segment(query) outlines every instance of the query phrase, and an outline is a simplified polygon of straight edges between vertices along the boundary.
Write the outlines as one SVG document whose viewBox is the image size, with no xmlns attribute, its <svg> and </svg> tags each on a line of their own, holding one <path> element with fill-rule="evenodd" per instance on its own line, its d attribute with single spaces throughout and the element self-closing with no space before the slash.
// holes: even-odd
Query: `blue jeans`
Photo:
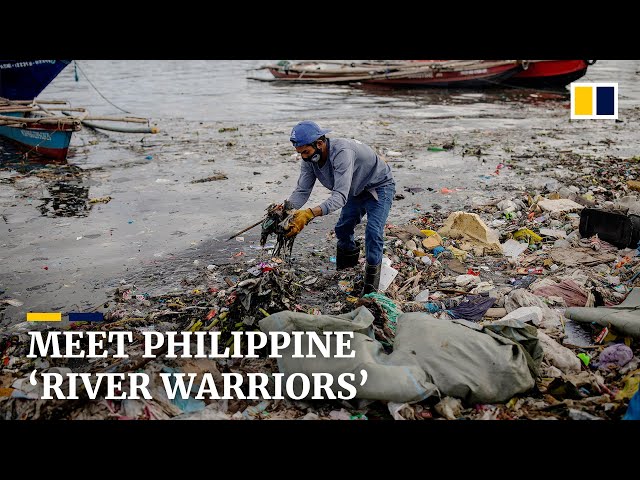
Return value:
<svg viewBox="0 0 640 480">
<path fill-rule="evenodd" d="M 395 192 L 395 184 L 376 188 L 377 200 L 367 191 L 355 197 L 349 197 L 341 212 L 340 216 L 335 228 L 338 248 L 345 250 L 355 250 L 354 229 L 362 220 L 363 216 L 367 214 L 367 223 L 365 231 L 365 250 L 366 260 L 369 265 L 379 265 L 382 260 L 384 244 L 384 228 L 392 203 Z"/>
</svg>

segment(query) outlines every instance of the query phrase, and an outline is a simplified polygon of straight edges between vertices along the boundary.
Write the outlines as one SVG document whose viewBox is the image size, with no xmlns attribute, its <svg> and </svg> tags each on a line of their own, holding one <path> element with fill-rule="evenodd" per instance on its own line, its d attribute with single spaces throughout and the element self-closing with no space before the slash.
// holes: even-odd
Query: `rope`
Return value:
<svg viewBox="0 0 640 480">
<path fill-rule="evenodd" d="M 100 92 L 77 62 L 78 61 L 74 61 L 74 62 L 76 66 L 81 72 L 85 77 L 89 83 L 94 89 L 103 99 L 116 108 L 121 111 L 125 113 L 132 113 L 128 111 L 121 108 L 113 103 L 108 99 Z"/>
<path fill-rule="evenodd" d="M 40 153 L 38 152 L 37 151 L 38 147 L 48 139 L 44 139 L 27 151 L 23 153 L 22 154 L 24 160 L 28 160 L 28 155 L 33 152 L 36 151 L 36 153 Z"/>
</svg>

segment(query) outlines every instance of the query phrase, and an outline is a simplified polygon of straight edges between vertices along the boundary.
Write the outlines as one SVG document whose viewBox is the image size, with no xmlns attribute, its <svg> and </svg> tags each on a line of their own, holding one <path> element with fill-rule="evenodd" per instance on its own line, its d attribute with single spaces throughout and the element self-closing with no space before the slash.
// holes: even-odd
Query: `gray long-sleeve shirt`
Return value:
<svg viewBox="0 0 640 480">
<path fill-rule="evenodd" d="M 364 190 L 369 190 L 377 200 L 375 188 L 395 183 L 390 167 L 376 153 L 373 149 L 360 141 L 340 138 L 327 139 L 329 151 L 328 159 L 321 169 L 315 162 L 302 161 L 300 174 L 296 188 L 288 199 L 296 209 L 301 208 L 308 200 L 317 178 L 321 184 L 332 191 L 331 196 L 319 205 L 324 216 L 343 207 L 349 198 L 361 194 Z"/>
</svg>

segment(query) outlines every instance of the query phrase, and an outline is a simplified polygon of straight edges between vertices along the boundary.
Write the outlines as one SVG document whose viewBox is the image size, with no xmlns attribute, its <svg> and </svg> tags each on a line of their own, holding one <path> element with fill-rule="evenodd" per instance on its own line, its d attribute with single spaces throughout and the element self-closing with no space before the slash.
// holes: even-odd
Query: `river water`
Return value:
<svg viewBox="0 0 640 480">
<path fill-rule="evenodd" d="M 401 152 L 392 165 L 400 193 L 407 187 L 421 187 L 425 190 L 393 205 L 389 222 L 399 223 L 437 203 L 446 209 L 460 208 L 476 198 L 509 191 L 511 179 L 489 177 L 508 152 L 523 148 L 532 134 L 553 126 L 558 133 L 569 132 L 584 140 L 601 135 L 603 126 L 570 126 L 568 119 L 568 96 L 524 89 L 494 89 L 485 91 L 375 88 L 343 85 L 286 85 L 250 80 L 248 76 L 269 76 L 257 67 L 274 61 L 155 60 L 151 61 L 83 60 L 66 68 L 38 98 L 63 99 L 86 108 L 94 115 L 133 115 L 147 117 L 161 130 L 157 135 L 103 133 L 85 129 L 74 134 L 67 163 L 54 167 L 23 160 L 10 145 L 0 144 L 0 296 L 23 304 L 7 306 L 0 314 L 0 326 L 22 322 L 27 311 L 89 311 L 106 301 L 112 288 L 120 282 L 143 282 L 154 270 L 154 286 L 147 282 L 148 291 L 187 270 L 184 260 L 177 266 L 176 259 L 198 260 L 201 264 L 228 262 L 238 250 L 248 251 L 257 233 L 249 232 L 244 243 L 223 241 L 226 237 L 259 219 L 268 204 L 284 200 L 294 188 L 299 167 L 287 137 L 292 126 L 301 119 L 313 119 L 337 136 L 356 137 L 383 151 Z M 618 81 L 620 114 L 637 108 L 640 97 L 640 61 L 599 61 L 591 67 L 582 81 Z M 482 145 L 482 157 L 465 156 L 460 151 L 429 153 L 426 147 L 453 140 L 458 145 Z M 617 155 L 637 155 L 637 129 L 623 123 Z M 307 239 L 321 239 L 331 231 L 337 217 L 328 216 L 310 226 Z M 563 139 L 542 139 L 560 148 L 574 147 L 570 137 Z M 329 193 L 321 187 L 315 189 L 309 202 L 320 202 Z M 227 180 L 191 183 L 217 173 L 226 174 Z M 111 202 L 90 204 L 89 199 L 111 196 Z M 442 187 L 458 189 L 456 195 L 440 195 Z"/>
<path fill-rule="evenodd" d="M 95 92 L 94 86 L 108 99 L 116 105 L 138 115 L 150 117 L 159 121 L 180 118 L 197 121 L 258 122 L 277 120 L 296 122 L 302 117 L 329 120 L 342 116 L 354 118 L 367 118 L 377 115 L 387 115 L 391 109 L 394 116 L 408 118 L 472 117 L 480 115 L 504 113 L 504 100 L 518 101 L 530 94 L 530 90 L 511 89 L 480 92 L 440 89 L 407 89 L 361 88 L 345 85 L 274 84 L 250 80 L 249 76 L 270 77 L 265 70 L 255 70 L 260 66 L 277 62 L 250 60 L 214 61 L 208 60 L 194 61 L 176 60 L 130 61 L 105 60 L 101 61 L 79 61 L 78 83 L 73 67 L 69 67 L 58 76 L 40 97 L 67 99 L 78 105 L 86 106 L 94 113 L 119 113 Z M 637 80 L 640 61 L 611 61 L 601 60 L 596 63 L 580 81 L 593 82 L 619 82 L 620 107 L 636 105 L 640 95 L 640 84 Z"/>
</svg>

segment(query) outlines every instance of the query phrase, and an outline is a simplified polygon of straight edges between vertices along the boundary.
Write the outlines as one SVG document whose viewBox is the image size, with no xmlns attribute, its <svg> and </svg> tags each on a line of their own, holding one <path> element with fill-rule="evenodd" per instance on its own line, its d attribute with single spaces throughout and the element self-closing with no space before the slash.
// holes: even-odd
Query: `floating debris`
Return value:
<svg viewBox="0 0 640 480">
<path fill-rule="evenodd" d="M 224 180 L 228 179 L 227 175 L 221 173 L 217 173 L 217 174 L 211 176 L 189 182 L 193 184 L 198 183 L 204 183 L 213 181 Z"/>
<path fill-rule="evenodd" d="M 93 204 L 100 203 L 107 203 L 111 201 L 113 197 L 109 196 L 105 196 L 105 197 L 94 198 L 89 200 L 89 203 Z"/>
</svg>

